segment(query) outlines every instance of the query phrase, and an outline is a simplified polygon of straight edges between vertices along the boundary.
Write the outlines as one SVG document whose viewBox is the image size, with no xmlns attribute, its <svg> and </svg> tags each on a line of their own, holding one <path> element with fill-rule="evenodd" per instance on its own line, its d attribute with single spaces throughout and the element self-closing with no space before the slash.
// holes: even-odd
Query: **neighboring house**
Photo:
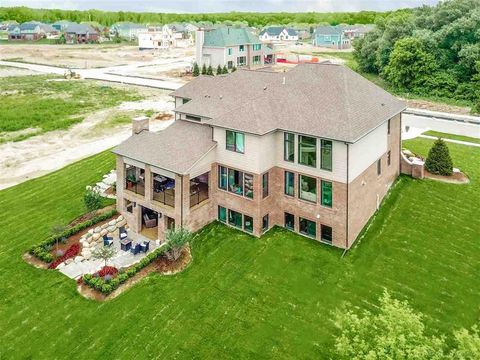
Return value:
<svg viewBox="0 0 480 360">
<path fill-rule="evenodd" d="M 291 28 L 282 27 L 276 26 L 272 26 L 266 28 L 261 31 L 259 35 L 259 39 L 264 42 L 298 41 L 299 36 L 297 31 Z"/>
<path fill-rule="evenodd" d="M 11 25 L 8 29 L 8 41 L 36 41 L 44 37 L 45 33 L 41 26 L 42 24 L 38 22 L 27 22 L 20 24 L 15 24 Z"/>
<path fill-rule="evenodd" d="M 351 42 L 350 38 L 345 35 L 342 26 L 320 26 L 315 29 L 313 36 L 313 45 L 315 46 L 332 48 L 339 49 L 347 49 L 351 47 Z"/>
<path fill-rule="evenodd" d="M 161 27 L 150 27 L 145 31 L 138 33 L 138 42 L 140 50 L 151 49 L 165 49 L 177 47 L 187 47 L 193 45 L 193 37 L 191 33 L 187 31 L 185 27 L 180 24 L 170 25 L 166 24 Z"/>
<path fill-rule="evenodd" d="M 264 65 L 264 55 L 263 46 L 258 39 L 251 32 L 244 28 L 226 27 L 221 27 L 216 29 L 205 31 L 201 29 L 196 32 L 195 40 L 196 46 L 196 62 L 201 66 L 204 64 L 215 68 L 219 65 L 223 67 L 225 65 L 230 69 L 234 67 L 259 67 Z"/>
<path fill-rule="evenodd" d="M 366 33 L 372 30 L 375 26 L 371 25 L 338 25 L 336 26 L 320 26 L 315 29 L 313 37 L 313 45 L 316 46 L 340 49 L 347 49 L 351 47 L 353 40 L 364 37 Z"/>
<path fill-rule="evenodd" d="M 310 29 L 299 29 L 298 31 L 297 29 L 299 40 L 305 40 L 311 38 L 311 36 Z"/>
<path fill-rule="evenodd" d="M 67 20 L 61 20 L 52 24 L 52 27 L 56 29 L 57 31 L 62 32 L 67 28 L 69 24 L 72 24 L 72 22 Z"/>
<path fill-rule="evenodd" d="M 6 31 L 8 30 L 10 26 L 17 25 L 19 23 L 14 20 L 9 20 L 7 21 L 2 21 L 0 24 L 0 31 Z"/>
<path fill-rule="evenodd" d="M 147 30 L 146 26 L 142 24 L 138 24 L 129 22 L 123 22 L 114 24 L 110 28 L 110 36 L 113 37 L 117 36 L 123 39 L 131 41 L 138 39 L 138 34 Z"/>
<path fill-rule="evenodd" d="M 350 248 L 365 225 L 378 208 L 400 172 L 401 114 L 406 104 L 345 66 L 327 63 L 298 65 L 287 73 L 242 70 L 221 76 L 200 76 L 174 92 L 176 120 L 171 126 L 157 133 L 149 131 L 148 117 L 134 119 L 132 136 L 115 148 L 117 176 L 117 208 L 125 217 L 132 231 L 153 234 L 163 241 L 167 229 L 183 227 L 195 232 L 216 219 L 240 230 L 260 236 L 274 226 L 278 225 L 325 243 L 342 248 Z M 152 218 L 156 226 L 152 230 Z"/>
<path fill-rule="evenodd" d="M 74 44 L 95 42 L 98 41 L 98 32 L 91 26 L 87 24 L 70 23 L 64 30 L 65 39 L 66 43 Z"/>
</svg>

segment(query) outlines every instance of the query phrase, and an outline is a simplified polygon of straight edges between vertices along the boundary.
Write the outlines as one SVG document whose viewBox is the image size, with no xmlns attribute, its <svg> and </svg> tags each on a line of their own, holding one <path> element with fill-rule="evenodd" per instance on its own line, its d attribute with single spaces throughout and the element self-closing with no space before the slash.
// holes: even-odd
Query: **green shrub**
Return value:
<svg viewBox="0 0 480 360">
<path fill-rule="evenodd" d="M 85 207 L 86 208 L 88 212 L 93 212 L 101 208 L 103 199 L 99 191 L 93 189 L 93 188 L 90 187 L 85 191 L 83 199 Z"/>
<path fill-rule="evenodd" d="M 439 138 L 435 142 L 429 152 L 425 164 L 426 169 L 431 173 L 441 175 L 447 176 L 452 175 L 453 171 L 453 167 L 452 160 L 449 153 L 449 150 L 446 144 L 443 140 Z"/>
<path fill-rule="evenodd" d="M 197 77 L 198 75 L 199 77 L 200 71 L 200 70 L 198 65 L 195 61 L 193 68 L 193 76 Z"/>
</svg>

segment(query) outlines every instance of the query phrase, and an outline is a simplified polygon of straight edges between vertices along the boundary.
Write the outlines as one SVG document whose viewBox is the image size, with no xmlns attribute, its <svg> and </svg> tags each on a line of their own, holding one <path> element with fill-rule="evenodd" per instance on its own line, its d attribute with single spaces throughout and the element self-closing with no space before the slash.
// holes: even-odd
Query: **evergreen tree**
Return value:
<svg viewBox="0 0 480 360">
<path fill-rule="evenodd" d="M 216 71 L 216 75 L 221 75 L 223 72 L 221 65 L 219 64 Z"/>
<path fill-rule="evenodd" d="M 207 73 L 206 74 L 211 76 L 215 75 L 213 73 L 213 69 L 211 65 L 209 65 L 207 69 Z"/>
<path fill-rule="evenodd" d="M 237 69 L 234 65 L 231 70 L 232 73 L 236 71 Z"/>
<path fill-rule="evenodd" d="M 433 145 L 429 152 L 425 163 L 425 167 L 430 173 L 447 176 L 452 175 L 453 171 L 453 167 L 452 160 L 449 153 L 449 150 L 446 144 L 442 139 L 438 138 Z"/>
<path fill-rule="evenodd" d="M 207 69 L 205 64 L 203 64 L 201 73 L 202 75 L 206 75 L 207 73 Z"/>
<path fill-rule="evenodd" d="M 198 65 L 195 61 L 193 68 L 193 76 L 197 77 L 198 75 L 199 77 L 200 71 L 200 70 Z"/>
<path fill-rule="evenodd" d="M 222 70 L 223 75 L 224 74 L 228 74 L 228 69 L 226 65 L 225 64 Z"/>
</svg>

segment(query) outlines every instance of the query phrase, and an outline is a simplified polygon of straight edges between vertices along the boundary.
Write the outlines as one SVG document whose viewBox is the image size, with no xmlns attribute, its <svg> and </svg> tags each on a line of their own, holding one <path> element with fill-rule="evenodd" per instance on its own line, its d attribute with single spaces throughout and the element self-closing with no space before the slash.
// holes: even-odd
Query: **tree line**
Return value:
<svg viewBox="0 0 480 360">
<path fill-rule="evenodd" d="M 476 0 L 446 0 L 433 7 L 423 6 L 409 13 L 394 13 L 376 20 L 376 28 L 354 44 L 354 55 L 362 71 L 379 75 L 393 87 L 401 92 L 433 97 L 455 99 L 473 104 L 472 112 L 480 112 L 480 2 Z"/>
<path fill-rule="evenodd" d="M 391 12 L 379 12 L 371 11 L 324 13 L 311 12 L 299 13 L 288 13 L 284 12 L 274 13 L 263 13 L 243 12 L 182 14 L 170 13 L 136 12 L 87 10 L 36 9 L 25 7 L 0 7 L 0 20 L 15 20 L 20 23 L 33 20 L 43 22 L 50 23 L 60 20 L 67 20 L 76 22 L 93 21 L 109 26 L 117 22 L 130 22 L 150 24 L 160 24 L 180 22 L 207 23 L 211 24 L 228 22 L 235 23 L 242 23 L 249 26 L 261 27 L 272 24 L 316 24 L 325 23 L 336 25 L 341 23 L 350 24 L 370 24 L 389 15 Z"/>
</svg>

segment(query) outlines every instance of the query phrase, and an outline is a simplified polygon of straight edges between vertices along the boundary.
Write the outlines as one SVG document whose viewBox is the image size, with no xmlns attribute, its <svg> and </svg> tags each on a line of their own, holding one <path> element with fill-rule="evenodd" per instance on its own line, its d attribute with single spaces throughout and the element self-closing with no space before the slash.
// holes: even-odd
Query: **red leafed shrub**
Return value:
<svg viewBox="0 0 480 360">
<path fill-rule="evenodd" d="M 54 269 L 61 263 L 70 258 L 77 256 L 80 252 L 80 245 L 78 244 L 72 244 L 67 250 L 64 254 L 64 255 L 60 257 L 55 260 L 49 265 L 49 269 Z"/>
<path fill-rule="evenodd" d="M 118 273 L 118 269 L 114 267 L 110 266 L 104 266 L 101 270 L 97 272 L 97 274 L 99 277 L 103 277 L 107 275 L 114 276 Z"/>
</svg>

